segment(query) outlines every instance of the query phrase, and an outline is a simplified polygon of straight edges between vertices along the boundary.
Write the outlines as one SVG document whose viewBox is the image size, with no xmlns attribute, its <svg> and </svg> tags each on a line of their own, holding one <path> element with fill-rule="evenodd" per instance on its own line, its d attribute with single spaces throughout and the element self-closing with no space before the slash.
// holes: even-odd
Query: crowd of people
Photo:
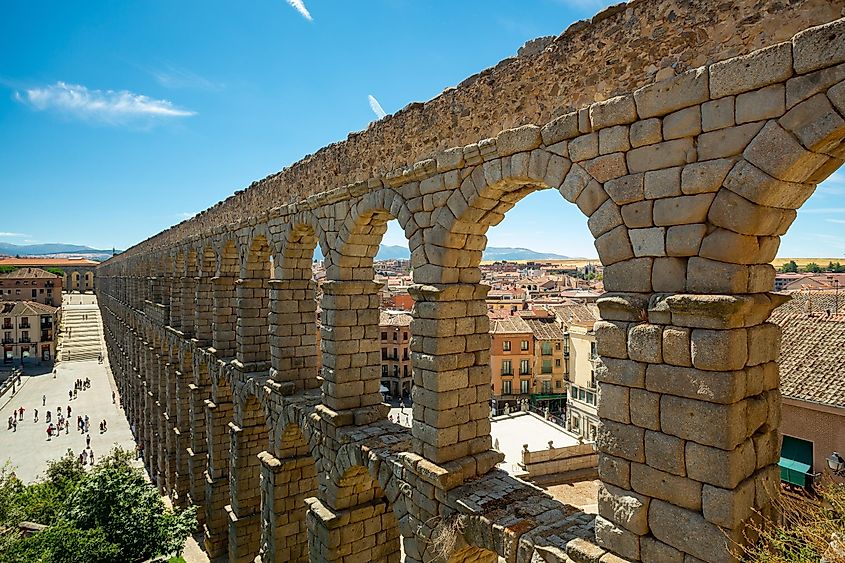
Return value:
<svg viewBox="0 0 845 563">
<path fill-rule="evenodd" d="M 69 404 L 65 407 L 59 404 L 55 410 L 45 410 L 44 415 L 45 430 L 47 437 L 47 441 L 51 441 L 55 438 L 59 438 L 63 434 L 68 435 L 72 424 L 72 414 L 75 409 Z M 86 446 L 79 455 L 79 462 L 83 465 L 93 465 L 95 457 L 91 445 L 90 426 L 91 420 L 88 414 L 77 414 L 75 430 L 86 437 Z M 73 388 L 68 391 L 68 402 L 78 399 L 79 393 L 91 389 L 91 382 L 89 378 L 75 380 Z M 15 433 L 19 424 L 24 423 L 24 416 L 27 408 L 22 405 L 13 411 L 8 420 L 8 430 Z M 103 419 L 99 423 L 99 431 L 102 435 L 108 431 L 107 420 Z M 32 407 L 33 424 L 39 423 L 39 408 Z M 47 395 L 42 394 L 42 410 L 47 404 Z M 114 403 L 115 397 L 114 391 L 111 397 Z"/>
</svg>

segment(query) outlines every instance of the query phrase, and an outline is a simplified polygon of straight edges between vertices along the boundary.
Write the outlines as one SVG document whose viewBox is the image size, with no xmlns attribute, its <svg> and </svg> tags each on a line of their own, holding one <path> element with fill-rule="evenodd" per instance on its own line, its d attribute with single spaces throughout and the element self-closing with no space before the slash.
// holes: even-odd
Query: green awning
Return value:
<svg viewBox="0 0 845 563">
<path fill-rule="evenodd" d="M 806 487 L 811 484 L 810 465 L 797 460 L 781 457 L 778 464 L 780 468 L 781 480 L 788 483 L 802 487 Z"/>
</svg>

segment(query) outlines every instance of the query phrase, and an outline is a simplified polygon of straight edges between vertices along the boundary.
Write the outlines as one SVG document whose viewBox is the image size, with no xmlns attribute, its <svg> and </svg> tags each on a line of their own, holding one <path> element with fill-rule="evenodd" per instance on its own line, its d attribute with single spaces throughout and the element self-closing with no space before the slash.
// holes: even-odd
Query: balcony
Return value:
<svg viewBox="0 0 845 563">
<path fill-rule="evenodd" d="M 28 323 L 22 323 L 19 328 L 22 329 L 27 329 L 31 328 L 31 325 Z"/>
<path fill-rule="evenodd" d="M 20 339 L 20 343 L 31 343 L 31 339 L 28 337 L 21 337 Z"/>
<path fill-rule="evenodd" d="M 12 338 L 3 338 L 2 341 L 3 344 L 12 344 L 14 343 L 14 339 Z"/>
</svg>

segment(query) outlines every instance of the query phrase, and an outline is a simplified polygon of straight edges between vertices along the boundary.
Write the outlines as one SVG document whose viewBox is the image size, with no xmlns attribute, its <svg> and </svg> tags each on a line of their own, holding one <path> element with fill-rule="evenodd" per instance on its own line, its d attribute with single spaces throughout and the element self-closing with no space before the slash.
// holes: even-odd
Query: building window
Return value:
<svg viewBox="0 0 845 563">
<path fill-rule="evenodd" d="M 561 349 L 561 344 L 560 342 L 556 342 L 555 345 L 555 350 L 560 351 Z"/>
<path fill-rule="evenodd" d="M 512 381 L 509 379 L 507 379 L 502 381 L 502 391 L 503 395 L 507 395 L 512 394 Z"/>
<path fill-rule="evenodd" d="M 545 394 L 550 394 L 552 389 L 551 388 L 551 381 L 547 380 L 543 380 L 545 381 L 542 381 L 542 393 Z"/>
<path fill-rule="evenodd" d="M 388 366 L 386 365 L 382 365 L 382 377 L 384 378 L 388 377 Z"/>
<path fill-rule="evenodd" d="M 381 350 L 382 354 L 382 360 L 387 360 L 387 350 L 386 348 L 382 348 Z"/>
<path fill-rule="evenodd" d="M 37 297 L 37 289 L 32 289 L 32 297 L 35 298 Z"/>
<path fill-rule="evenodd" d="M 520 393 L 523 394 L 527 394 L 530 392 L 529 385 L 529 380 L 525 379 L 521 379 L 520 382 Z"/>
<path fill-rule="evenodd" d="M 555 387 L 556 389 L 560 389 L 562 386 L 562 381 L 560 380 L 555 380 Z"/>
<path fill-rule="evenodd" d="M 595 394 L 591 392 L 586 392 L 586 397 L 585 402 L 586 402 L 591 405 L 596 405 Z"/>
<path fill-rule="evenodd" d="M 552 369 L 551 360 L 544 359 L 542 362 L 542 373 L 544 374 L 548 374 L 552 373 Z"/>
<path fill-rule="evenodd" d="M 559 359 L 555 359 L 555 367 L 561 367 L 561 360 Z"/>
<path fill-rule="evenodd" d="M 525 359 L 521 359 L 523 360 L 520 360 L 520 374 L 523 375 L 527 375 L 531 373 L 530 368 L 530 364 L 529 360 Z"/>
<path fill-rule="evenodd" d="M 403 332 L 403 340 L 407 341 L 408 339 L 408 334 L 407 332 Z"/>
<path fill-rule="evenodd" d="M 397 360 L 398 362 L 399 357 L 397 348 L 393 348 L 393 360 Z"/>
<path fill-rule="evenodd" d="M 387 339 L 387 332 L 382 332 L 381 335 L 381 339 L 384 341 L 388 340 Z"/>
<path fill-rule="evenodd" d="M 503 351 L 511 351 L 511 341 L 505 340 L 504 342 L 503 340 L 502 347 Z"/>
<path fill-rule="evenodd" d="M 529 348 L 529 344 L 528 340 L 522 340 L 520 346 L 522 351 L 527 351 Z"/>
<path fill-rule="evenodd" d="M 503 360 L 502 363 L 502 375 L 512 375 L 513 373 L 511 360 Z"/>
<path fill-rule="evenodd" d="M 541 347 L 541 351 L 542 355 L 551 355 L 552 353 L 552 349 L 551 342 L 545 341 L 543 341 Z"/>
<path fill-rule="evenodd" d="M 396 341 L 398 340 L 398 332 L 394 332 L 393 335 L 393 340 Z"/>
<path fill-rule="evenodd" d="M 591 359 L 595 359 L 597 356 L 597 345 L 595 341 L 594 341 L 592 342 L 591 343 Z"/>
</svg>

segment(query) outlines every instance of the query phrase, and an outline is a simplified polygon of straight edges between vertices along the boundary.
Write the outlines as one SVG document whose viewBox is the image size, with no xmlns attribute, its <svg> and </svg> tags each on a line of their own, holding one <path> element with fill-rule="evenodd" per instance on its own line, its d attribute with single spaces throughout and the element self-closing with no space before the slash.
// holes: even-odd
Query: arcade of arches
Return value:
<svg viewBox="0 0 845 563">
<path fill-rule="evenodd" d="M 111 362 L 125 408 L 144 447 L 146 467 L 176 504 L 200 506 L 206 549 L 235 561 L 399 561 L 401 543 L 406 561 L 662 561 L 731 561 L 749 523 L 771 513 L 778 477 L 780 397 L 778 389 L 779 330 L 765 320 L 783 298 L 771 292 L 775 270 L 769 265 L 798 208 L 845 159 L 845 26 L 840 3 L 806 1 L 764 10 L 731 25 L 762 26 L 751 37 L 768 37 L 766 45 L 735 44 L 736 37 L 700 37 L 685 47 L 707 53 L 699 68 L 635 78 L 619 76 L 629 91 L 597 91 L 595 102 L 534 124 L 525 124 L 409 162 L 369 178 L 352 168 L 305 194 L 309 161 L 261 183 L 100 265 L 96 276 Z M 596 338 L 605 367 L 600 377 L 599 515 L 593 519 L 494 468 L 502 456 L 490 447 L 489 327 L 479 269 L 486 231 L 527 193 L 554 188 L 584 213 L 606 271 Z M 388 220 L 397 219 L 407 235 L 413 261 L 413 424 L 410 430 L 389 422 L 379 391 L 379 287 L 373 281 L 373 260 Z M 638 1 L 570 30 L 531 59 L 537 81 L 552 71 L 539 65 L 562 42 L 570 46 L 597 32 L 642 34 L 640 27 L 619 25 L 648 19 L 720 17 L 714 10 L 748 10 L 751 5 Z M 326 260 L 318 350 L 311 257 L 318 243 Z M 657 34 L 641 57 L 663 57 L 678 37 Z M 562 108 L 570 90 L 550 91 Z M 291 181 L 289 192 L 274 191 L 282 180 Z M 390 119 L 374 130 L 389 131 Z"/>
</svg>

